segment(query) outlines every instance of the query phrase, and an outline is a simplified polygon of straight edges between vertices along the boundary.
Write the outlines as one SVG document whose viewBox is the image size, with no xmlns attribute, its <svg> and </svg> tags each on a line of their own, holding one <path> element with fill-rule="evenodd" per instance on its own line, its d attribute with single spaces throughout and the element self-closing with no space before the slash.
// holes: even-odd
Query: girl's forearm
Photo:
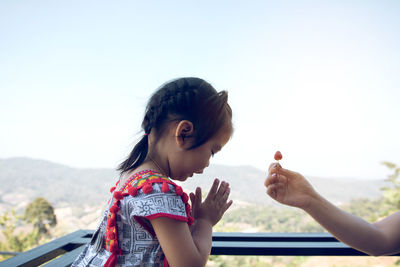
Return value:
<svg viewBox="0 0 400 267">
<path fill-rule="evenodd" d="M 317 193 L 312 198 L 308 206 L 304 210 L 310 215 L 328 231 L 339 240 L 356 249 L 375 256 L 385 254 L 385 238 L 381 231 L 374 225 L 358 217 L 344 211 L 340 209 L 318 194 Z"/>
<path fill-rule="evenodd" d="M 193 228 L 191 232 L 193 240 L 201 256 L 204 260 L 204 265 L 205 265 L 207 261 L 211 251 L 212 243 L 212 224 L 206 220 L 201 219 L 197 219 Z"/>
</svg>

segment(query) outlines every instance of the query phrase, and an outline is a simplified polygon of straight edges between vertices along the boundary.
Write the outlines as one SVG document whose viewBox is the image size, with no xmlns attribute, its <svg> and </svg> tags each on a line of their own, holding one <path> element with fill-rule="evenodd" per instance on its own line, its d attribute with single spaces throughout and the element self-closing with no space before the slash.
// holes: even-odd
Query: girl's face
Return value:
<svg viewBox="0 0 400 267">
<path fill-rule="evenodd" d="M 210 158 L 216 153 L 220 151 L 223 147 L 229 140 L 231 136 L 232 132 L 232 127 L 230 123 L 226 123 L 219 131 L 216 135 L 200 146 L 196 148 L 188 150 L 184 148 L 170 155 L 169 159 L 170 171 L 171 169 L 170 178 L 181 181 L 185 181 L 188 177 L 192 177 L 194 173 L 202 173 L 205 168 L 209 166 L 209 162 Z M 186 144 L 186 147 L 190 147 L 190 144 Z"/>
</svg>

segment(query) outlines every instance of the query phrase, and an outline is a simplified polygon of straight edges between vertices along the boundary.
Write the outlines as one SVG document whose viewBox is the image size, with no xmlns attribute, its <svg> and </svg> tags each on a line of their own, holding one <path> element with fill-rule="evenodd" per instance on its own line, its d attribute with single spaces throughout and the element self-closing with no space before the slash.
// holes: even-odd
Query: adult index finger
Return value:
<svg viewBox="0 0 400 267">
<path fill-rule="evenodd" d="M 268 170 L 270 172 L 275 169 L 279 167 L 281 168 L 281 165 L 279 163 L 275 162 L 274 162 L 270 164 Z"/>
</svg>

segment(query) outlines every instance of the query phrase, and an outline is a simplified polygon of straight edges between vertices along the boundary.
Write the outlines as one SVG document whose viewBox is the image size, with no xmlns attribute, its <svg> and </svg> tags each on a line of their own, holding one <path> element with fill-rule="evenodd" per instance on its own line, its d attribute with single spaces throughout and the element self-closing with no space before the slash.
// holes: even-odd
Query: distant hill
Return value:
<svg viewBox="0 0 400 267">
<path fill-rule="evenodd" d="M 118 172 L 112 169 L 85 169 L 73 168 L 53 162 L 28 158 L 9 158 L 0 160 L 0 213 L 5 206 L 24 207 L 37 196 L 42 196 L 49 200 L 55 207 L 60 208 L 70 206 L 103 206 L 110 195 L 109 188 L 114 185 L 118 178 Z M 212 165 L 201 175 L 196 175 L 181 184 L 185 189 L 192 191 L 198 186 L 202 187 L 203 191 L 207 191 L 215 177 L 228 181 L 232 190 L 231 198 L 237 203 L 245 202 L 257 204 L 268 204 L 275 203 L 265 193 L 266 189 L 263 185 L 266 176 L 265 172 L 250 166 L 234 166 Z M 320 193 L 335 203 L 343 203 L 358 198 L 378 198 L 381 194 L 380 189 L 384 184 L 384 180 L 336 179 L 309 177 L 310 181 Z"/>
<path fill-rule="evenodd" d="M 239 200 L 259 204 L 276 203 L 266 195 L 266 190 L 264 183 L 266 176 L 266 172 L 250 166 L 233 166 L 213 165 L 208 168 L 200 175 L 196 175 L 191 179 L 184 182 L 184 187 L 194 191 L 197 184 L 203 188 L 208 190 L 215 176 L 229 182 L 232 190 L 231 197 L 234 201 Z M 357 198 L 367 198 L 374 199 L 382 196 L 380 188 L 387 184 L 384 180 L 372 180 L 348 178 L 349 179 L 337 178 L 306 177 L 318 192 L 331 201 L 337 204 L 345 203 Z"/>
<path fill-rule="evenodd" d="M 60 164 L 47 161 L 28 158 L 10 158 L 6 159 L 0 159 L 0 194 L 1 194 L 0 205 L 6 203 L 24 204 L 17 201 L 28 202 L 38 196 L 42 196 L 49 200 L 55 207 L 60 207 L 85 203 L 93 205 L 104 203 L 108 196 L 109 188 L 114 184 L 117 179 L 118 175 L 116 171 L 111 169 L 83 169 L 73 168 Z"/>
</svg>

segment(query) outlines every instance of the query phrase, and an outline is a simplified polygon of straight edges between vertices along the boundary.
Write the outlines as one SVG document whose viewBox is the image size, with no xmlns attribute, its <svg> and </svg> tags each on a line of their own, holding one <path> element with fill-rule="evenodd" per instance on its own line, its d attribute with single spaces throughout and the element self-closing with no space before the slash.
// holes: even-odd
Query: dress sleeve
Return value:
<svg viewBox="0 0 400 267">
<path fill-rule="evenodd" d="M 129 212 L 131 218 L 139 217 L 143 217 L 150 220 L 160 217 L 166 217 L 181 221 L 188 222 L 187 209 L 183 200 L 182 201 L 182 197 L 177 194 L 175 185 L 168 184 L 169 188 L 168 192 L 163 192 L 161 183 L 153 183 L 152 186 L 152 191 L 148 193 L 144 193 L 142 189 L 139 189 L 135 197 L 128 196 L 127 201 Z"/>
</svg>

